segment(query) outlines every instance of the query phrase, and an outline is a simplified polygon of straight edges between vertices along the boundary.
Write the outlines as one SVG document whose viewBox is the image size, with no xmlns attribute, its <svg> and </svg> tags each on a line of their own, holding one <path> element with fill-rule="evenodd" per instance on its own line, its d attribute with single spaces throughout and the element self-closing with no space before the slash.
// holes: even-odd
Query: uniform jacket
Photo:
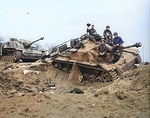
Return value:
<svg viewBox="0 0 150 118">
<path fill-rule="evenodd" d="M 120 36 L 117 36 L 119 37 L 115 37 L 113 40 L 113 43 L 116 44 L 120 44 L 124 43 L 124 42 Z"/>
<path fill-rule="evenodd" d="M 110 33 L 108 34 L 112 36 L 112 32 L 111 31 L 106 29 L 105 31 L 104 29 L 103 36 L 107 35 L 106 34 L 106 33 Z"/>
<path fill-rule="evenodd" d="M 89 32 L 89 35 L 94 35 L 95 32 L 96 34 L 96 30 L 94 29 L 87 29 L 87 32 Z"/>
</svg>

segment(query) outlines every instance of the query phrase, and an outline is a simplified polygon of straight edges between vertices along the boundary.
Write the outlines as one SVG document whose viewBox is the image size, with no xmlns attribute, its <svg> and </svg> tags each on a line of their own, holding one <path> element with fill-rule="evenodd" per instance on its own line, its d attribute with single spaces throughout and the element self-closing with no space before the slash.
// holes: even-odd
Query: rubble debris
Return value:
<svg viewBox="0 0 150 118">
<path fill-rule="evenodd" d="M 134 68 L 138 68 L 140 65 L 141 64 L 134 64 Z"/>
<path fill-rule="evenodd" d="M 55 87 L 55 85 L 56 84 L 52 83 L 51 78 L 48 78 L 48 86 L 51 87 Z"/>
<path fill-rule="evenodd" d="M 109 94 L 109 93 L 108 89 L 103 89 L 101 90 L 94 95 L 96 97 L 100 96 L 98 95 L 108 94 Z"/>
<path fill-rule="evenodd" d="M 48 88 L 43 90 L 43 91 L 52 90 L 56 90 L 56 87 L 50 87 Z"/>
<path fill-rule="evenodd" d="M 46 63 L 51 63 L 52 61 L 52 59 L 50 58 L 46 58 L 43 60 L 42 58 L 41 62 Z"/>
<path fill-rule="evenodd" d="M 11 90 L 10 93 L 12 94 L 17 93 L 17 90 Z"/>
<path fill-rule="evenodd" d="M 48 64 L 46 64 L 42 63 L 42 65 L 40 62 L 40 65 L 36 65 L 32 64 L 34 65 L 29 68 L 32 70 L 33 70 L 33 69 L 37 71 L 47 71 L 48 67 Z"/>
<path fill-rule="evenodd" d="M 4 87 L 4 85 L 0 84 L 1 87 Z"/>
<path fill-rule="evenodd" d="M 11 94 L 12 95 L 8 95 L 7 98 L 10 98 L 14 96 Z"/>
<path fill-rule="evenodd" d="M 33 90 L 29 88 L 26 87 L 25 90 L 27 90 L 27 92 L 33 92 Z"/>
<path fill-rule="evenodd" d="M 31 70 L 23 70 L 23 74 L 25 75 L 30 72 L 32 72 L 36 74 L 39 74 L 39 71 Z"/>
<path fill-rule="evenodd" d="M 20 81 L 14 81 L 16 82 L 12 82 L 11 85 L 17 87 L 18 87 L 24 82 Z"/>
<path fill-rule="evenodd" d="M 63 92 L 64 89 L 62 89 L 59 93 L 59 94 Z"/>
<path fill-rule="evenodd" d="M 41 91 L 42 92 L 46 90 L 44 86 L 45 85 L 40 84 L 42 85 L 40 85 L 37 87 L 37 91 L 40 92 Z"/>
<path fill-rule="evenodd" d="M 124 91 L 118 91 L 114 93 L 116 94 L 114 95 L 116 95 L 118 99 L 123 100 L 124 98 L 128 98 L 127 97 L 124 93 Z"/>
<path fill-rule="evenodd" d="M 52 93 L 53 94 L 55 92 L 51 91 L 50 94 Z"/>
<path fill-rule="evenodd" d="M 57 88 L 55 87 L 50 87 L 50 89 L 55 90 Z"/>
<path fill-rule="evenodd" d="M 32 63 L 28 62 L 29 63 L 22 64 L 16 67 L 19 68 L 24 68 L 28 66 L 28 65 L 32 65 Z"/>
<path fill-rule="evenodd" d="M 9 69 L 7 70 L 9 70 L 13 68 L 13 65 L 8 65 L 10 66 L 6 66 L 2 71 Z"/>
<path fill-rule="evenodd" d="M 18 94 L 17 92 L 17 96 L 22 97 L 20 96 L 25 96 L 25 93 L 23 93 L 19 92 Z"/>
<path fill-rule="evenodd" d="M 26 65 L 22 65 L 18 66 L 15 67 L 19 68 L 26 68 L 28 66 Z"/>
<path fill-rule="evenodd" d="M 77 88 L 71 90 L 67 93 L 79 94 L 83 94 L 84 93 L 81 89 Z"/>
</svg>

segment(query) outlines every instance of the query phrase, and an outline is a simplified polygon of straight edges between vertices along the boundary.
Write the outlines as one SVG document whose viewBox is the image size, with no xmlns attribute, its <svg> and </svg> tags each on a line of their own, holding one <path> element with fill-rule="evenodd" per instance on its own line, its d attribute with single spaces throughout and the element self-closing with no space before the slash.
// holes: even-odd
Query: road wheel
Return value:
<svg viewBox="0 0 150 118">
<path fill-rule="evenodd" d="M 83 75 L 83 80 L 89 80 L 89 74 L 85 73 Z"/>
<path fill-rule="evenodd" d="M 111 81 L 112 77 L 111 76 L 108 72 L 103 72 L 102 75 L 102 80 L 104 83 L 107 82 Z"/>
<path fill-rule="evenodd" d="M 62 70 L 61 69 L 63 68 L 62 65 L 63 64 L 58 63 L 58 69 Z"/>
<path fill-rule="evenodd" d="M 102 76 L 99 76 L 96 78 L 96 82 L 104 82 L 102 80 Z"/>
<path fill-rule="evenodd" d="M 65 67 L 61 70 L 64 72 L 68 73 L 69 71 L 70 70 L 66 67 Z"/>
<path fill-rule="evenodd" d="M 91 82 L 95 82 L 96 76 L 93 74 L 89 76 L 89 81 Z"/>
</svg>

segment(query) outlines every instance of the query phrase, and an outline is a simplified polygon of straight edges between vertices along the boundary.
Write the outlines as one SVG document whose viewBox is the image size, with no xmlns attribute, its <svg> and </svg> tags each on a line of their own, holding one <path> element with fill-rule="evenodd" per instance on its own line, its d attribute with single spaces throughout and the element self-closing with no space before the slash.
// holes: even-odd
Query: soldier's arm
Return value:
<svg viewBox="0 0 150 118">
<path fill-rule="evenodd" d="M 120 43 L 119 44 L 125 43 L 124 42 L 120 36 Z"/>
</svg>

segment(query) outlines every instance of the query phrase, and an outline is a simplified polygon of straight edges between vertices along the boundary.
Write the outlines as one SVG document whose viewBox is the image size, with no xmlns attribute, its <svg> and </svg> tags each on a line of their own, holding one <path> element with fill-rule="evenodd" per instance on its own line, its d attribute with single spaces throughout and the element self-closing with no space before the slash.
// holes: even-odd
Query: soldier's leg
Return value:
<svg viewBox="0 0 150 118">
<path fill-rule="evenodd" d="M 89 40 L 94 41 L 92 42 L 96 43 L 96 41 L 93 35 L 90 35 Z"/>
<path fill-rule="evenodd" d="M 98 34 L 97 34 L 93 37 L 97 40 L 95 41 L 100 41 L 101 40 L 101 36 Z"/>
<path fill-rule="evenodd" d="M 114 51 L 115 53 L 118 47 L 116 46 L 114 47 L 113 48 L 110 52 L 110 54 L 114 53 Z"/>
<path fill-rule="evenodd" d="M 105 43 L 108 44 L 109 44 L 109 38 L 108 40 L 107 38 Z"/>
</svg>

